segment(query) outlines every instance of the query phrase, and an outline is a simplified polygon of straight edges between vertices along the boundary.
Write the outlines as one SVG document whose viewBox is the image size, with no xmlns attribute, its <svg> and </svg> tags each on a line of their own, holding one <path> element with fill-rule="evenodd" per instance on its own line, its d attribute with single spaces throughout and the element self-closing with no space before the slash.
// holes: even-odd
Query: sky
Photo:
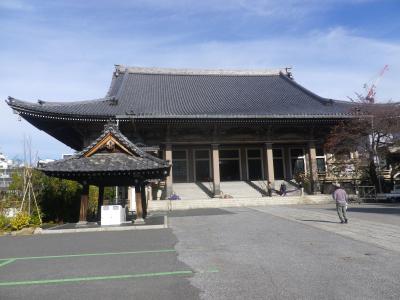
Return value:
<svg viewBox="0 0 400 300">
<path fill-rule="evenodd" d="M 70 153 L 74 151 L 23 120 L 19 119 L 3 101 L 9 96 L 34 102 L 40 99 L 50 101 L 69 101 L 102 98 L 107 92 L 115 64 L 146 67 L 229 69 L 263 69 L 291 67 L 295 80 L 303 86 L 324 97 L 344 100 L 364 92 L 363 85 L 377 77 L 384 65 L 390 65 L 377 87 L 377 101 L 400 101 L 400 0 L 241 0 L 84 0 L 0 0 L 0 150 L 10 158 L 23 158 L 23 136 L 30 137 L 32 144 L 32 153 L 40 158 L 60 158 L 62 153 Z"/>
</svg>

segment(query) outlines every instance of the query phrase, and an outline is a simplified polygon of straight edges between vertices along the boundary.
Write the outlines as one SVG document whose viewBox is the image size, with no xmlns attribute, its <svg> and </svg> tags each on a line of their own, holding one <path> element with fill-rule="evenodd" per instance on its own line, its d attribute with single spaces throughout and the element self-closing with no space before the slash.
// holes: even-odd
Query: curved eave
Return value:
<svg viewBox="0 0 400 300">
<path fill-rule="evenodd" d="M 39 105 L 31 104 L 23 105 L 28 102 L 18 101 L 19 102 L 6 100 L 6 103 L 18 114 L 23 116 L 25 115 L 35 117 L 37 118 L 52 119 L 71 121 L 93 121 L 106 122 L 111 119 L 115 119 L 115 117 L 110 115 L 111 116 L 100 116 L 78 115 L 61 114 L 46 112 L 41 110 Z"/>
<path fill-rule="evenodd" d="M 42 107 L 38 104 L 34 104 L 10 97 L 6 102 L 14 111 L 23 116 L 25 115 L 37 118 L 52 119 L 68 121 L 95 122 L 108 122 L 110 119 L 124 122 L 141 121 L 154 121 L 158 122 L 163 121 L 174 121 L 178 120 L 187 121 L 203 121 L 207 122 L 212 121 L 233 121 L 266 120 L 282 120 L 301 119 L 305 120 L 310 119 L 345 119 L 359 117 L 361 116 L 351 112 L 351 105 L 349 102 L 349 112 L 345 113 L 319 114 L 259 114 L 255 115 L 243 114 L 224 114 L 212 115 L 208 114 L 186 115 L 137 114 L 105 115 L 92 115 L 64 114 L 54 113 L 43 111 Z M 319 100 L 327 103 L 328 99 L 319 97 Z M 338 101 L 333 100 L 329 100 L 331 104 Z M 330 106 L 330 104 L 325 104 L 325 105 Z"/>
<path fill-rule="evenodd" d="M 57 170 L 51 170 L 44 168 L 36 168 L 37 170 L 49 175 L 54 175 L 58 174 L 67 176 L 67 174 L 71 174 L 71 176 L 109 176 L 107 175 L 113 176 L 124 175 L 133 173 L 142 174 L 154 174 L 162 172 L 169 170 L 170 166 L 160 166 L 160 167 L 148 169 L 138 170 L 98 170 L 94 171 L 82 170 L 69 171 Z"/>
<path fill-rule="evenodd" d="M 347 119 L 361 117 L 358 115 L 349 113 L 347 114 L 333 114 L 329 115 L 317 114 L 313 115 L 309 114 L 304 114 L 294 115 L 296 114 L 279 115 L 275 114 L 271 115 L 242 115 L 238 114 L 234 115 L 116 115 L 110 116 L 77 115 L 57 114 L 47 113 L 10 105 L 11 108 L 21 115 L 31 116 L 36 118 L 53 119 L 68 121 L 99 122 L 106 122 L 110 120 L 118 120 L 123 122 L 142 121 L 166 121 L 170 120 L 214 121 L 220 120 L 221 121 L 238 121 L 243 120 L 247 121 L 252 120 L 282 120 L 301 119 L 305 120 L 310 119 Z"/>
<path fill-rule="evenodd" d="M 162 168 L 147 170 L 136 170 L 114 171 L 94 171 L 90 172 L 88 171 L 74 172 L 52 171 L 46 170 L 42 168 L 36 168 L 45 174 L 45 175 L 62 179 L 71 180 L 81 182 L 85 181 L 91 184 L 111 185 L 109 186 L 121 184 L 133 185 L 136 179 L 142 180 L 155 179 L 163 179 L 169 175 L 170 169 L 169 167 L 162 167 Z"/>
</svg>

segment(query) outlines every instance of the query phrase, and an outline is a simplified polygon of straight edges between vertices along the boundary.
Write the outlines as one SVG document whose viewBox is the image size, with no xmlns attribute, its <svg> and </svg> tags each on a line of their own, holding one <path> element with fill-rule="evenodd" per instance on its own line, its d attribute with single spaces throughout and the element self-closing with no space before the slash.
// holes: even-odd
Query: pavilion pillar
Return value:
<svg viewBox="0 0 400 300">
<path fill-rule="evenodd" d="M 166 177 L 166 198 L 170 197 L 172 195 L 173 191 L 173 179 L 172 168 L 169 175 L 169 176 Z M 164 154 L 164 160 L 168 161 L 170 164 L 171 166 L 172 162 L 172 145 L 170 144 L 166 144 Z"/>
<path fill-rule="evenodd" d="M 135 205 L 135 187 L 133 186 L 129 186 L 128 189 L 128 208 L 130 212 L 134 211 Z"/>
<path fill-rule="evenodd" d="M 104 198 L 104 187 L 105 186 L 101 185 L 99 187 L 98 199 L 97 216 L 98 221 L 101 221 L 101 207 L 103 206 Z"/>
<path fill-rule="evenodd" d="M 271 186 L 274 186 L 274 180 L 275 182 L 274 173 L 274 167 L 273 154 L 272 143 L 265 143 L 264 148 L 265 155 L 264 168 L 266 176 L 268 181 L 271 182 Z"/>
<path fill-rule="evenodd" d="M 150 207 L 152 205 L 153 197 L 152 185 L 150 184 L 146 186 L 146 215 L 147 213 L 148 207 Z"/>
<path fill-rule="evenodd" d="M 144 220 L 147 216 L 147 189 L 146 184 L 142 184 L 141 187 L 141 193 L 142 199 L 141 197 L 142 207 L 142 217 Z"/>
<path fill-rule="evenodd" d="M 308 152 L 309 160 L 310 176 L 311 190 L 311 194 L 315 194 L 320 192 L 320 188 L 318 180 L 317 160 L 316 157 L 316 149 L 315 144 L 314 142 L 310 142 L 308 146 L 309 154 Z"/>
<path fill-rule="evenodd" d="M 78 224 L 81 225 L 87 224 L 87 214 L 89 195 L 89 185 L 85 182 L 84 181 L 83 185 L 81 197 L 80 210 L 79 220 Z"/>
<path fill-rule="evenodd" d="M 220 183 L 220 176 L 219 157 L 219 151 L 218 144 L 212 144 L 212 160 L 213 180 L 213 194 L 214 198 L 217 198 L 221 196 Z"/>
<path fill-rule="evenodd" d="M 136 209 L 136 218 L 135 223 L 138 224 L 143 224 L 144 222 L 143 216 L 142 195 L 142 186 L 140 185 L 136 185 L 135 187 L 135 191 Z"/>
</svg>

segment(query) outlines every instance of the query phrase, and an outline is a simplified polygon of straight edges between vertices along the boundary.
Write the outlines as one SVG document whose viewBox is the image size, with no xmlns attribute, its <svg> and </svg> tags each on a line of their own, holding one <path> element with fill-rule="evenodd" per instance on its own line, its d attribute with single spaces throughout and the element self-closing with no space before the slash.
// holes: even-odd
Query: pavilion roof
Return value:
<svg viewBox="0 0 400 300">
<path fill-rule="evenodd" d="M 99 137 L 83 150 L 68 158 L 48 163 L 38 168 L 46 174 L 52 176 L 69 179 L 84 179 L 95 182 L 105 180 L 106 177 L 124 177 L 152 179 L 153 178 L 163 178 L 168 174 L 170 166 L 169 162 L 158 158 L 146 152 L 131 142 L 120 132 L 117 125 L 108 123 Z"/>
<path fill-rule="evenodd" d="M 100 99 L 68 102 L 49 102 L 40 100 L 36 103 L 28 102 L 9 97 L 7 103 L 20 114 L 38 117 L 71 120 L 79 119 L 83 120 L 98 119 L 105 121 L 111 118 L 126 119 L 148 119 L 193 118 L 197 119 L 208 118 L 214 119 L 245 118 L 334 118 L 351 117 L 353 105 L 349 102 L 323 98 L 308 90 L 294 81 L 287 69 L 275 70 L 249 70 L 251 71 L 166 69 L 128 67 L 117 65 L 112 77 L 111 85 L 105 97 Z"/>
</svg>

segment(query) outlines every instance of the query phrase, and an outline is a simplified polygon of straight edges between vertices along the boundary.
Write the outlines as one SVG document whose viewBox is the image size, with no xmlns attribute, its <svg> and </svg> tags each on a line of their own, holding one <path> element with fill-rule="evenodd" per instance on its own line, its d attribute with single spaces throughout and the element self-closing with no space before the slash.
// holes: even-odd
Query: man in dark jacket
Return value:
<svg viewBox="0 0 400 300">
<path fill-rule="evenodd" d="M 339 185 L 338 183 L 334 185 L 335 189 L 332 196 L 336 203 L 337 212 L 340 220 L 342 224 L 344 223 L 348 223 L 347 214 L 346 215 L 347 206 L 348 196 L 346 192 L 343 188 L 340 187 L 340 183 Z"/>
</svg>

